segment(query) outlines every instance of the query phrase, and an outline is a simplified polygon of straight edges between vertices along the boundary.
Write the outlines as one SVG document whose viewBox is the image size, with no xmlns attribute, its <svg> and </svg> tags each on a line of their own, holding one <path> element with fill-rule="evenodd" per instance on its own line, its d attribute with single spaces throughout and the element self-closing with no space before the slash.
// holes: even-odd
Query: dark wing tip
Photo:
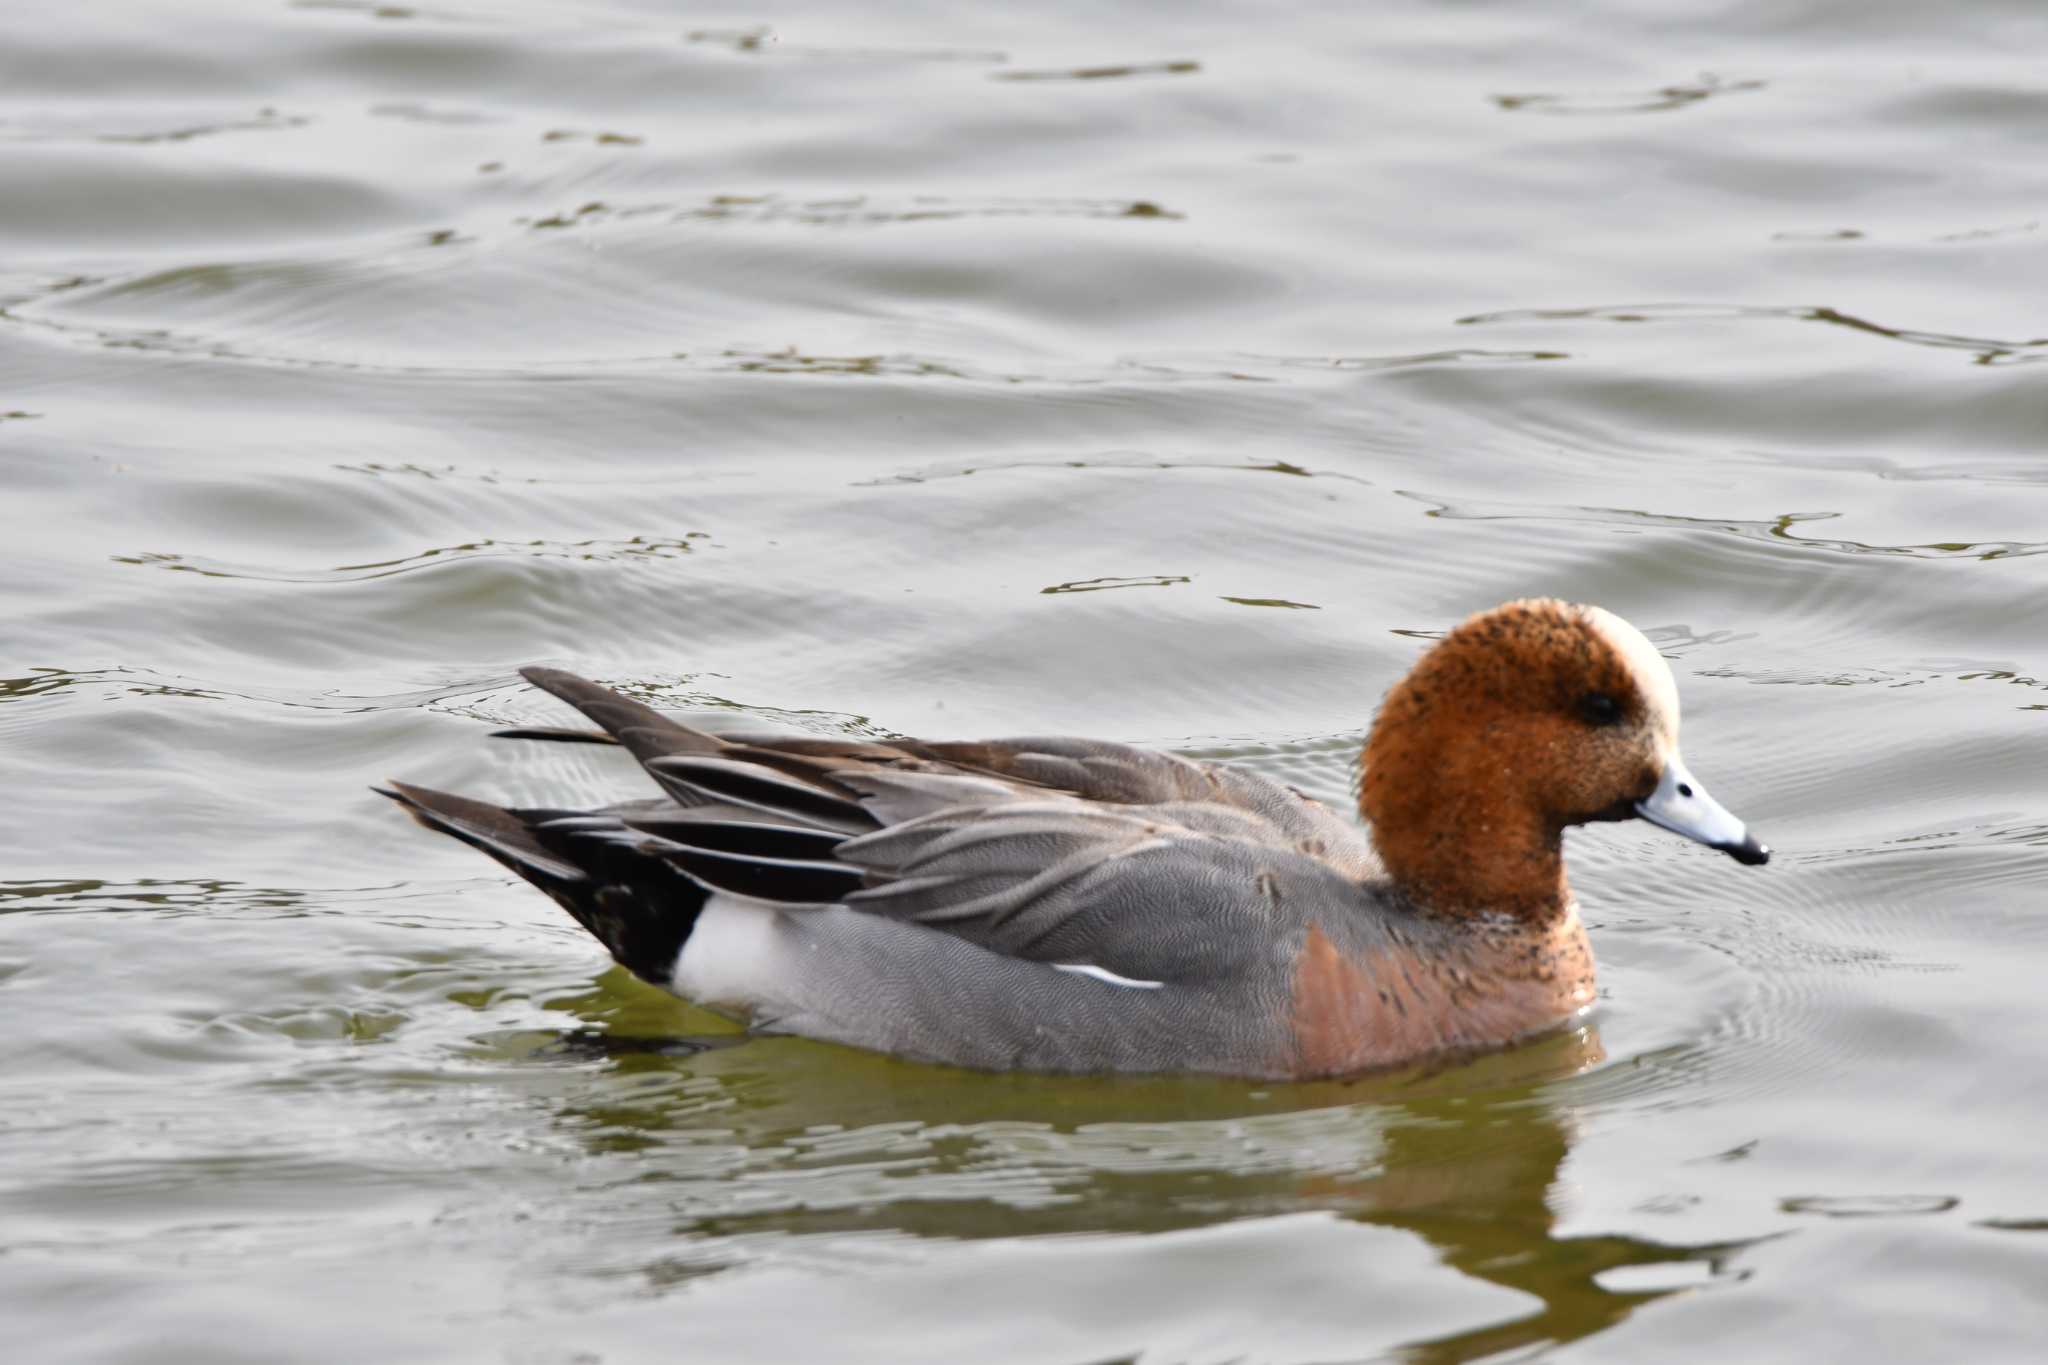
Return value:
<svg viewBox="0 0 2048 1365">
<path fill-rule="evenodd" d="M 557 742 L 617 745 L 619 741 L 612 736 L 602 732 L 563 727 L 529 726 L 504 728 L 490 732 L 489 737 Z"/>
<path fill-rule="evenodd" d="M 587 680 L 566 670 L 552 666 L 539 664 L 529 664 L 518 669 L 519 676 L 535 686 L 551 691 L 563 684 L 587 684 Z"/>
<path fill-rule="evenodd" d="M 377 793 L 398 802 L 416 820 L 430 828 L 462 837 L 481 832 L 498 835 L 518 826 L 516 820 L 508 826 L 509 814 L 500 808 L 468 798 L 390 779 L 387 787 L 371 787 Z"/>
<path fill-rule="evenodd" d="M 388 785 L 373 785 L 370 789 L 375 793 L 398 803 L 416 816 L 424 809 L 423 797 L 430 794 L 423 789 L 392 779 L 386 779 Z"/>
</svg>

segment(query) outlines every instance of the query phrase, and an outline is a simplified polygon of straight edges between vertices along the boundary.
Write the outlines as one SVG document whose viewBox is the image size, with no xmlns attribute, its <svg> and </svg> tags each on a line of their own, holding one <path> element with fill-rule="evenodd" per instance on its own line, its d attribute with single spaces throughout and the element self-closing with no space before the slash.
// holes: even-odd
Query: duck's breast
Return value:
<svg viewBox="0 0 2048 1365">
<path fill-rule="evenodd" d="M 1590 950 L 1574 908 L 1555 924 L 1538 927 L 1504 925 L 1472 928 L 1391 922 L 1307 926 L 1290 972 L 1290 1025 L 1298 1075 L 1336 1075 L 1398 1064 L 1443 1050 L 1496 1045 L 1555 1027 L 1593 1003 L 1593 970 Z"/>
</svg>

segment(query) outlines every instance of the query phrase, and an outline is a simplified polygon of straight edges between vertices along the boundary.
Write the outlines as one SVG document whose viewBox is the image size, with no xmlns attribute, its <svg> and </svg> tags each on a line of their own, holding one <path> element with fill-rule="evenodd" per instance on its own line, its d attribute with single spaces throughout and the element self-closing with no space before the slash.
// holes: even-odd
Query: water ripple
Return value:
<svg viewBox="0 0 2048 1365">
<path fill-rule="evenodd" d="M 2019 1360 L 2038 1344 L 2043 890 L 2044 470 L 2028 283 L 2039 246 L 2040 7 L 1718 6 L 1713 74 L 1674 64 L 1670 16 L 1633 4 L 1563 27 L 1531 6 L 1319 7 L 1273 23 L 1206 8 L 872 6 L 781 19 L 551 0 L 97 0 L 0 27 L 0 155 L 22 187 L 0 214 L 0 428 L 11 557 L 0 744 L 12 866 L 0 898 L 0 991 L 10 1029 L 0 1199 L 0 1298 L 26 1348 L 96 1359 L 353 1353 L 364 1359 L 636 1359 L 687 1321 L 702 1359 L 1475 1359 L 1815 1353 L 1881 1361 L 1936 1338 Z M 365 787 L 388 772 L 507 802 L 601 801 L 648 788 L 619 750 L 485 742 L 484 729 L 567 720 L 510 668 L 554 660 L 719 732 L 1094 733 L 1237 762 L 1342 807 L 1376 697 L 1429 640 L 1477 606 L 1537 592 L 1607 603 L 1643 626 L 1680 676 L 1693 757 L 1781 854 L 1760 872 L 1636 823 L 1566 836 L 1602 983 L 1586 1026 L 1501 1053 L 1343 1084 L 964 1074 L 792 1039 L 752 1039 L 617 970 L 577 924 L 469 849 L 419 833 Z"/>
<path fill-rule="evenodd" d="M 2035 363 L 2048 358 L 2048 338 L 2006 340 L 1912 328 L 1891 327 L 1827 306 L 1755 306 L 1689 303 L 1658 303 L 1650 304 L 1557 309 L 1511 309 L 1468 315 L 1456 320 L 1463 325 L 1555 320 L 1582 320 L 1635 323 L 1749 320 L 1813 322 L 1917 346 L 1970 353 L 1973 364 L 1989 366 Z"/>
<path fill-rule="evenodd" d="M 150 114 L 139 111 L 123 111 L 115 120 L 103 112 L 89 115 L 47 114 L 29 119 L 0 119 L 0 142 L 88 142 L 141 145 L 182 143 L 231 133 L 281 131 L 307 127 L 313 122 L 309 116 L 282 114 L 276 108 L 263 107 L 250 114 L 226 114 L 196 119 L 188 113 L 172 112 Z"/>
<path fill-rule="evenodd" d="M 95 669 L 40 669 L 21 679 L 0 679 L 0 703 L 43 697 L 54 698 L 70 689 L 98 686 L 102 696 L 140 696 L 246 700 L 287 707 L 360 714 L 428 709 L 504 722 L 510 718 L 480 709 L 474 701 L 464 706 L 442 706 L 447 702 L 526 690 L 527 685 L 514 674 L 454 682 L 402 692 L 366 695 L 338 691 L 260 687 L 244 683 L 215 682 L 138 666 L 118 666 Z"/>
<path fill-rule="evenodd" d="M 994 73 L 990 79 L 1019 82 L 1093 81 L 1137 77 L 1186 75 L 1198 73 L 1202 69 L 1200 62 L 1185 60 L 1170 60 L 1150 62 L 1091 66 L 1063 69 L 1017 70 Z"/>
<path fill-rule="evenodd" d="M 317 569 L 304 569 L 234 564 L 200 557 L 163 553 L 112 556 L 113 562 L 153 567 L 217 578 L 304 584 L 353 583 L 478 559 L 499 558 L 561 559 L 586 562 L 602 562 L 670 559 L 696 551 L 711 533 L 693 530 L 678 537 L 631 536 L 621 539 L 596 539 L 569 542 L 540 540 L 522 541 L 482 540 L 427 550 L 394 559 Z"/>
<path fill-rule="evenodd" d="M 1497 94 L 1491 97 L 1496 106 L 1506 111 L 1568 116 L 1652 113 L 1683 109 L 1715 97 L 1763 90 L 1767 83 L 1757 79 L 1725 80 L 1711 73 L 1702 73 L 1695 79 L 1649 90 L 1575 94 L 1545 93 Z"/>
<path fill-rule="evenodd" d="M 1456 520 L 1558 521 L 1629 527 L 1653 527 L 1731 535 L 1766 546 L 1812 552 L 1938 560 L 1970 559 L 1986 561 L 2021 558 L 2048 552 L 2048 542 L 1992 542 L 1952 541 L 1894 545 L 1797 535 L 1795 526 L 1838 518 L 1844 514 L 1832 512 L 1789 512 L 1768 520 L 1718 519 L 1606 507 L 1557 507 L 1448 501 L 1434 495 L 1408 490 L 1396 490 L 1398 495 L 1431 505 L 1428 516 Z"/>
<path fill-rule="evenodd" d="M 1056 584 L 1039 590 L 1043 595 L 1083 593 L 1134 587 L 1162 587 L 1191 583 L 1191 579 L 1184 575 L 1151 575 L 1138 577 L 1101 577 Z"/>
</svg>

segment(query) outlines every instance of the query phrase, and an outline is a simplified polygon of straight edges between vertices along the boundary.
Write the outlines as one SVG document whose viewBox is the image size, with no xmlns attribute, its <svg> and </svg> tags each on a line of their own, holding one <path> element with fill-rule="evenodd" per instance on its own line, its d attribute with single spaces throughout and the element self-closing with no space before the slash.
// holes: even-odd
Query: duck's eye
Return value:
<svg viewBox="0 0 2048 1365">
<path fill-rule="evenodd" d="M 1579 704 L 1580 714 L 1587 723 L 1596 726 L 1613 725 L 1622 719 L 1623 709 L 1619 701 L 1612 695 L 1604 692 L 1591 692 L 1581 698 Z"/>
</svg>

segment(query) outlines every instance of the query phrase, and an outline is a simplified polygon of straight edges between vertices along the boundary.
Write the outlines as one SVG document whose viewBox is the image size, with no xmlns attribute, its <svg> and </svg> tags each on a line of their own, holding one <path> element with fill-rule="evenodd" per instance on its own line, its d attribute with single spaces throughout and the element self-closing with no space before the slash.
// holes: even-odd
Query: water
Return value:
<svg viewBox="0 0 2048 1365">
<path fill-rule="evenodd" d="M 12 797 L 0 873 L 0 1337 L 16 1361 L 963 1361 L 2025 1359 L 2048 1331 L 2041 1036 L 2048 873 L 2048 468 L 2039 5 L 1643 5 L 1036 6 L 1020 13 L 900 2 L 678 14 L 662 3 L 99 3 L 0 17 L 1 778 Z M 514 799 L 600 798 L 631 781 L 614 754 L 486 743 L 492 725 L 557 717 L 512 674 L 532 660 L 570 665 L 703 720 L 839 734 L 1081 732 L 1233 757 L 1335 798 L 1374 702 L 1427 636 L 1479 606 L 1538 592 L 1600 602 L 1638 623 L 1673 657 L 1695 770 L 1782 855 L 1755 872 L 1637 824 L 1574 834 L 1569 856 L 1604 974 L 1588 1030 L 1466 1065 L 1325 1085 L 982 1077 L 779 1040 L 691 1051 L 715 1021 L 632 982 L 553 906 L 368 793 L 386 775 Z"/>
</svg>

